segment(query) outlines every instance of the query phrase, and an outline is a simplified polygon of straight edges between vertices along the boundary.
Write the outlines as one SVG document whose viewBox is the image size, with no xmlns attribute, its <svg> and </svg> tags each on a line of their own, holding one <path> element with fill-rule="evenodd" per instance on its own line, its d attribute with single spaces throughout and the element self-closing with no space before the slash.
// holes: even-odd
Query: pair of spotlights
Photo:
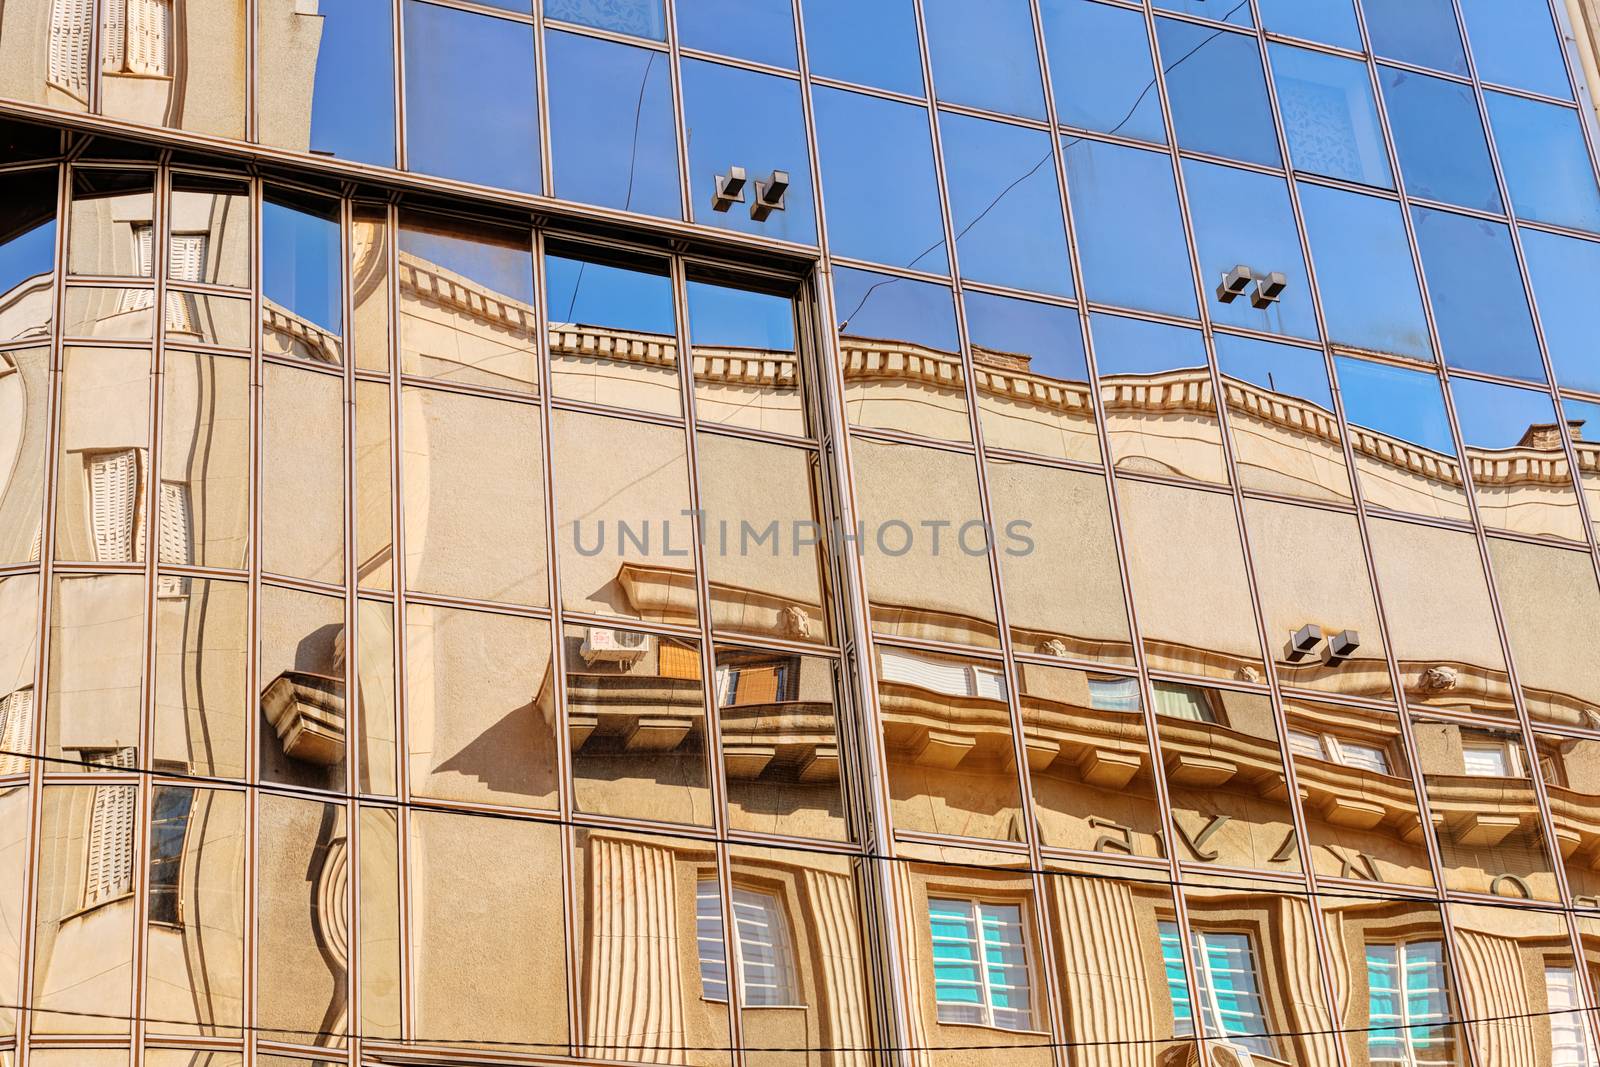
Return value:
<svg viewBox="0 0 1600 1067">
<path fill-rule="evenodd" d="M 1241 264 L 1224 273 L 1216 291 L 1217 299 L 1223 303 L 1231 303 L 1254 285 L 1251 294 L 1251 305 L 1257 308 L 1264 309 L 1277 302 L 1287 283 L 1286 276 L 1282 272 L 1256 273 L 1247 265 Z"/>
<path fill-rule="evenodd" d="M 1286 659 L 1292 663 L 1298 663 L 1311 656 L 1318 644 L 1322 643 L 1324 636 L 1321 627 L 1313 623 L 1308 623 L 1292 634 L 1287 644 Z M 1360 637 L 1358 631 L 1346 629 L 1327 637 L 1323 660 L 1329 666 L 1337 666 L 1347 661 L 1360 648 Z"/>
<path fill-rule="evenodd" d="M 767 179 L 754 181 L 755 195 L 750 207 L 750 217 L 757 222 L 765 221 L 773 211 L 781 211 L 785 209 L 784 197 L 789 184 L 789 173 L 775 169 Z M 741 166 L 731 166 L 727 174 L 718 174 L 715 179 L 712 206 L 716 212 L 727 212 L 734 204 L 745 202 L 746 170 Z"/>
</svg>

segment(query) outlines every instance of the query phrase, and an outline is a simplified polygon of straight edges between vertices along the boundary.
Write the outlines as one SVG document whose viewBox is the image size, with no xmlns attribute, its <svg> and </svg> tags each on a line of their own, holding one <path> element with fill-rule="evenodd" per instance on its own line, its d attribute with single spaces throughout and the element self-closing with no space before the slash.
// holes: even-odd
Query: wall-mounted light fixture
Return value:
<svg viewBox="0 0 1600 1067">
<path fill-rule="evenodd" d="M 1353 656 L 1360 646 L 1360 634 L 1351 628 L 1329 636 L 1324 658 L 1327 665 L 1338 666 Z"/>
<path fill-rule="evenodd" d="M 1278 301 L 1280 295 L 1287 286 L 1286 276 L 1280 272 L 1272 272 L 1264 275 L 1256 274 L 1256 282 L 1251 300 L 1253 306 L 1259 309 L 1265 308 Z"/>
<path fill-rule="evenodd" d="M 1248 265 L 1240 264 L 1224 273 L 1216 289 L 1217 300 L 1227 305 L 1249 290 L 1251 294 L 1251 304 L 1257 308 L 1266 308 L 1277 302 L 1287 285 L 1287 277 L 1281 272 L 1262 273 L 1254 271 Z"/>
<path fill-rule="evenodd" d="M 755 185 L 755 195 L 750 207 L 750 217 L 757 222 L 765 221 L 773 211 L 781 211 L 785 209 L 785 194 L 789 184 L 789 176 L 787 172 L 775 169 L 766 180 L 756 180 Z"/>
<path fill-rule="evenodd" d="M 1310 655 L 1323 638 L 1323 632 L 1318 624 L 1308 623 L 1292 634 L 1286 647 L 1285 658 L 1292 663 L 1302 661 Z"/>
<path fill-rule="evenodd" d="M 713 211 L 727 212 L 733 204 L 744 202 L 745 197 L 746 172 L 742 166 L 730 166 L 728 174 L 716 174 L 712 202 Z"/>
<path fill-rule="evenodd" d="M 1250 268 L 1246 265 L 1241 264 L 1224 273 L 1216 291 L 1217 299 L 1223 303 L 1229 303 L 1245 292 L 1254 276 Z"/>
</svg>

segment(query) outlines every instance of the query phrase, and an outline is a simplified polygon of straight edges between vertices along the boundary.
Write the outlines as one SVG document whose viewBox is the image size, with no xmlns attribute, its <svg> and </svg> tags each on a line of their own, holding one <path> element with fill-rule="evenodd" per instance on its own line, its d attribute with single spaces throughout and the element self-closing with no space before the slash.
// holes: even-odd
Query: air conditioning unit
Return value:
<svg viewBox="0 0 1600 1067">
<path fill-rule="evenodd" d="M 625 664 L 632 664 L 643 658 L 649 648 L 649 634 L 639 632 L 597 627 L 588 627 L 579 652 L 585 661 L 591 664 L 604 661 Z"/>
</svg>

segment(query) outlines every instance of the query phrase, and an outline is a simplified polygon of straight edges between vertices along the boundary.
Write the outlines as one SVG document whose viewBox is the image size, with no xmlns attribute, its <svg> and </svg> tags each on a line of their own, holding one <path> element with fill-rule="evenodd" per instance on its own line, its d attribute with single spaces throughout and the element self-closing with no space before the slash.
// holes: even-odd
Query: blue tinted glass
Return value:
<svg viewBox="0 0 1600 1067">
<path fill-rule="evenodd" d="M 1166 139 L 1145 21 L 1142 13 L 1086 0 L 1042 0 L 1041 10 L 1058 117 L 1062 124 L 1163 143 Z"/>
<path fill-rule="evenodd" d="M 1414 371 L 1346 357 L 1336 357 L 1336 369 L 1345 413 L 1349 422 L 1446 455 L 1455 455 L 1455 450 L 1438 378 L 1430 372 Z"/>
<path fill-rule="evenodd" d="M 329 207 L 326 215 L 275 200 L 270 193 L 262 205 L 262 248 L 263 294 L 265 299 L 337 335 L 342 331 L 340 228 L 335 207 Z"/>
<path fill-rule="evenodd" d="M 1165 72 L 1176 141 L 1181 148 L 1275 166 L 1281 162 L 1256 39 L 1251 36 L 1170 19 L 1157 19 L 1157 31 L 1162 67 Z"/>
<path fill-rule="evenodd" d="M 967 290 L 964 297 L 969 339 L 974 348 L 1028 359 L 1027 368 L 1030 373 L 1061 380 L 1085 381 L 1087 373 L 1083 342 L 1077 314 L 1073 309 Z"/>
<path fill-rule="evenodd" d="M 1517 446 L 1525 437 L 1530 427 L 1552 425 L 1556 422 L 1554 403 L 1549 394 L 1533 390 L 1461 378 L 1452 378 L 1450 388 L 1463 445 L 1470 449 L 1505 449 Z"/>
<path fill-rule="evenodd" d="M 1506 225 L 1424 208 L 1413 209 L 1418 241 L 1444 360 L 1454 367 L 1540 381 L 1544 375 L 1509 231 Z"/>
<path fill-rule="evenodd" d="M 677 164 L 677 143 L 670 84 L 670 59 L 665 53 L 552 30 L 546 35 L 554 195 L 562 198 L 675 218 L 682 217 Z"/>
<path fill-rule="evenodd" d="M 1529 90 L 1564 99 L 1572 99 L 1561 46 L 1545 0 L 1461 0 L 1461 7 L 1472 49 L 1477 74 L 1482 81 Z"/>
<path fill-rule="evenodd" d="M 1380 68 L 1380 78 L 1405 188 L 1410 195 L 1490 211 L 1502 210 L 1475 96 L 1470 86 L 1390 68 Z"/>
<path fill-rule="evenodd" d="M 808 244 L 817 241 L 808 149 L 797 81 L 702 61 L 685 59 L 680 67 L 685 117 L 689 133 L 691 213 L 696 222 Z M 757 221 L 749 214 L 757 193 L 753 183 L 766 179 L 775 171 L 786 172 L 790 184 L 784 199 L 784 209 L 774 211 L 763 221 Z M 733 165 L 743 166 L 751 184 L 745 189 L 746 201 L 720 213 L 711 208 L 716 177 Z"/>
<path fill-rule="evenodd" d="M 797 57 L 791 0 L 694 0 L 677 6 L 676 13 L 679 42 L 683 47 L 718 53 L 790 69 L 797 68 Z"/>
<path fill-rule="evenodd" d="M 960 272 L 964 278 L 1066 296 L 1072 295 L 1069 257 L 1050 140 L 1048 133 L 945 112 L 940 117 L 941 135 Z"/>
<path fill-rule="evenodd" d="M 460 220 L 404 212 L 402 216 L 399 237 L 399 249 L 479 284 L 488 292 L 529 305 L 534 304 L 532 240 L 527 232 L 501 229 L 466 229 Z"/>
<path fill-rule="evenodd" d="M 819 86 L 814 93 L 819 159 L 833 252 L 842 255 L 942 273 L 948 269 L 927 112 L 924 108 Z"/>
<path fill-rule="evenodd" d="M 802 5 L 807 42 L 807 63 L 812 74 L 915 95 L 922 95 L 923 81 L 914 0 L 806 0 Z"/>
<path fill-rule="evenodd" d="M 1392 178 L 1366 63 L 1304 49 L 1275 44 L 1270 46 L 1270 56 L 1292 165 L 1296 170 L 1381 187 L 1392 187 Z"/>
<path fill-rule="evenodd" d="M 1298 397 L 1331 411 L 1333 406 L 1326 368 L 1321 351 L 1219 333 L 1214 336 L 1218 366 L 1223 375 L 1247 382 L 1276 393 Z"/>
<path fill-rule="evenodd" d="M 981 4 L 965 0 L 924 0 L 924 14 L 936 94 L 940 100 L 1011 114 L 1040 118 L 1045 116 L 1043 89 L 1039 70 L 1030 7 L 1027 0 L 986 0 Z"/>
<path fill-rule="evenodd" d="M 1465 58 L 1451 0 L 1362 0 L 1369 35 L 1374 55 L 1462 75 L 1467 73 Z"/>
<path fill-rule="evenodd" d="M 545 17 L 658 40 L 666 40 L 665 19 L 661 0 L 544 0 Z"/>
<path fill-rule="evenodd" d="M 23 284 L 53 273 L 55 257 L 57 178 L 54 168 L 0 175 L 0 293 L 4 293 L 9 301 L 15 301 Z M 40 321 L 40 314 L 22 312 L 23 321 L 11 321 L 16 316 L 8 315 L 5 325 L 12 327 L 3 339 L 10 340 L 30 331 Z M 24 330 L 13 332 L 20 324 Z M 46 309 L 42 317 L 49 317 Z"/>
<path fill-rule="evenodd" d="M 533 0 L 475 0 L 484 6 L 491 7 L 524 14 L 531 14 L 533 9 Z"/>
<path fill-rule="evenodd" d="M 1279 177 L 1193 160 L 1184 160 L 1183 167 L 1202 276 L 1212 321 L 1307 338 L 1318 337 L 1313 303 L 1287 187 Z M 1288 282 L 1276 300 L 1264 308 L 1253 307 L 1253 289 L 1224 303 L 1212 291 L 1228 271 L 1241 264 L 1249 267 L 1257 276 L 1281 273 Z"/>
<path fill-rule="evenodd" d="M 1517 217 L 1600 232 L 1600 197 L 1576 110 L 1489 91 L 1485 96 L 1509 196 Z"/>
<path fill-rule="evenodd" d="M 540 192 L 540 158 L 532 27 L 525 24 L 407 0 L 405 7 L 406 114 L 408 170 L 532 193 Z"/>
<path fill-rule="evenodd" d="M 1202 368 L 1208 365 L 1203 338 L 1200 331 L 1112 315 L 1097 313 L 1090 317 L 1098 373 L 1103 377 L 1136 374 L 1153 374 L 1180 368 Z"/>
<path fill-rule="evenodd" d="M 552 322 L 581 324 L 654 334 L 672 334 L 675 329 L 672 289 L 669 277 L 595 262 L 549 255 L 545 258 L 548 313 Z"/>
<path fill-rule="evenodd" d="M 1249 0 L 1153 0 L 1153 6 L 1159 9 L 1173 10 L 1236 25 L 1249 26 L 1253 24 Z"/>
<path fill-rule="evenodd" d="M 1354 348 L 1428 360 L 1433 358 L 1419 287 L 1400 209 L 1395 202 L 1304 183 L 1298 188 L 1330 342 Z"/>
<path fill-rule="evenodd" d="M 944 352 L 954 352 L 959 348 L 951 289 L 942 285 L 851 268 L 836 268 L 834 272 L 835 314 L 840 335 L 897 340 Z"/>
<path fill-rule="evenodd" d="M 259 9 L 261 62 L 268 68 L 297 71 L 296 80 L 306 77 L 305 66 L 314 62 L 309 130 L 305 124 L 305 107 L 260 109 L 260 139 L 266 143 L 384 166 L 395 166 L 392 9 L 389 0 L 326 0 L 317 11 L 321 18 L 306 19 L 286 0 L 279 0 Z"/>
<path fill-rule="evenodd" d="M 1570 435 L 1574 441 L 1592 442 L 1600 437 L 1600 404 L 1563 397 L 1561 402 L 1562 418 L 1568 425 Z M 1591 514 L 1594 499 L 1591 494 Z"/>
<path fill-rule="evenodd" d="M 1523 228 L 1521 238 L 1547 348 L 1557 382 L 1563 386 L 1600 393 L 1600 303 L 1594 296 L 1600 292 L 1600 244 Z M 1600 423 L 1592 430 L 1600 436 Z"/>
<path fill-rule="evenodd" d="M 768 351 L 793 351 L 795 347 L 793 302 L 788 297 L 691 280 L 686 283 L 689 324 L 692 344 L 701 345 L 752 348 Z"/>
<path fill-rule="evenodd" d="M 1363 48 L 1352 0 L 1258 0 L 1262 16 L 1263 28 L 1268 31 L 1357 50 Z"/>
<path fill-rule="evenodd" d="M 1069 188 L 1073 202 L 1087 298 L 1098 302 L 1193 317 L 1197 313 L 1187 247 L 1168 155 L 1078 139 L 1065 141 Z"/>
</svg>

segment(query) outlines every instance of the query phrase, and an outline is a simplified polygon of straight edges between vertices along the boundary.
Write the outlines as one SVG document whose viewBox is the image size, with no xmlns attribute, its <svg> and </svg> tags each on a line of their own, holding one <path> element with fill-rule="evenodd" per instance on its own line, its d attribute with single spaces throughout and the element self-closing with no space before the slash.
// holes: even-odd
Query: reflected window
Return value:
<svg viewBox="0 0 1600 1067">
<path fill-rule="evenodd" d="M 153 793 L 149 870 L 149 921 L 153 923 L 178 924 L 181 918 L 179 878 L 195 791 L 189 788 L 158 786 Z"/>
<path fill-rule="evenodd" d="M 1154 698 L 1154 710 L 1158 716 L 1216 725 L 1220 720 L 1216 709 L 1211 702 L 1205 689 L 1181 684 L 1157 681 L 1152 683 Z"/>
<path fill-rule="evenodd" d="M 1455 1038 L 1449 1021 L 1449 996 L 1441 941 L 1416 940 L 1396 943 L 1367 943 L 1365 951 L 1369 1025 L 1368 1054 L 1373 1067 L 1409 1067 L 1414 1064 L 1455 1062 Z"/>
<path fill-rule="evenodd" d="M 1498 213 L 1502 208 L 1475 94 L 1470 85 L 1387 67 L 1379 67 L 1379 78 L 1406 192 L 1412 196 Z"/>
<path fill-rule="evenodd" d="M 1523 228 L 1519 232 L 1549 356 L 1559 385 L 1600 393 L 1600 312 L 1600 304 L 1591 297 L 1595 278 L 1600 278 L 1600 243 Z"/>
<path fill-rule="evenodd" d="M 1256 38 L 1171 19 L 1157 19 L 1157 36 L 1168 92 L 1175 138 L 1180 148 L 1272 166 L 1281 165 L 1276 135 Z"/>
<path fill-rule="evenodd" d="M 1058 119 L 1062 124 L 1164 144 L 1166 137 L 1145 19 L 1140 12 L 1087 0 L 1042 0 L 1041 9 Z"/>
<path fill-rule="evenodd" d="M 1372 48 L 1375 55 L 1464 76 L 1468 73 L 1463 49 L 1451 0 L 1361 0 Z"/>
<path fill-rule="evenodd" d="M 405 90 L 408 170 L 530 193 L 541 192 L 538 118 L 533 31 L 527 24 L 411 0 L 405 0 Z"/>
<path fill-rule="evenodd" d="M 1459 0 L 1469 38 L 1477 75 L 1484 82 L 1519 88 L 1563 99 L 1572 99 L 1561 43 L 1547 7 L 1538 0 Z"/>
<path fill-rule="evenodd" d="M 1417 206 L 1413 211 L 1418 241 L 1444 361 L 1455 367 L 1535 381 L 1544 381 L 1543 365 L 1509 231 L 1506 225 Z"/>
<path fill-rule="evenodd" d="M 1258 0 L 1264 29 L 1270 32 L 1338 46 L 1357 51 L 1364 50 L 1352 0 Z"/>
<path fill-rule="evenodd" d="M 325 0 L 314 8 L 292 0 L 264 0 L 258 6 L 258 58 L 261 71 L 270 73 L 275 90 L 257 95 L 257 118 L 260 140 L 265 144 L 390 167 L 396 165 L 393 81 L 392 10 L 389 0 Z"/>
<path fill-rule="evenodd" d="M 666 40 L 666 29 L 662 0 L 544 0 L 543 11 L 547 19 L 559 20 L 656 40 Z"/>
<path fill-rule="evenodd" d="M 1291 729 L 1288 734 L 1290 748 L 1294 755 L 1313 758 L 1386 775 L 1390 773 L 1389 759 L 1386 750 L 1379 746 L 1339 737 L 1333 734 L 1316 734 Z"/>
<path fill-rule="evenodd" d="M 342 255 L 338 203 L 268 191 L 262 207 L 262 311 L 265 348 L 270 352 L 323 362 L 339 363 L 342 326 Z"/>
<path fill-rule="evenodd" d="M 1392 187 L 1392 178 L 1366 63 L 1310 50 L 1275 44 L 1270 46 L 1271 63 L 1292 164 L 1296 170 L 1384 188 Z"/>
<path fill-rule="evenodd" d="M 1484 95 L 1513 211 L 1518 217 L 1590 231 L 1600 231 L 1600 197 L 1577 110 L 1490 91 Z"/>
<path fill-rule="evenodd" d="M 545 270 L 554 393 L 573 399 L 675 415 L 681 412 L 672 288 L 666 261 L 554 244 L 546 245 Z"/>
<path fill-rule="evenodd" d="M 56 213 L 56 172 L 55 168 L 0 175 L 0 310 L 0 340 L 15 340 L 46 333 L 51 319 L 50 292 L 55 263 Z"/>
<path fill-rule="evenodd" d="M 1072 296 L 1070 262 L 1049 135 L 1040 131 L 948 113 L 940 113 L 941 139 L 959 267 L 963 278 L 1063 296 Z"/>
<path fill-rule="evenodd" d="M 677 7 L 676 14 L 679 44 L 684 48 L 717 53 L 793 70 L 798 66 L 791 0 L 697 0 Z"/>
<path fill-rule="evenodd" d="M 671 60 L 665 52 L 616 43 L 582 35 L 553 31 L 546 35 L 551 148 L 555 195 L 567 199 L 672 218 L 681 218 L 676 127 L 670 81 Z"/>
<path fill-rule="evenodd" d="M 1002 113 L 1042 119 L 1045 115 L 1042 82 L 1040 77 L 1030 6 L 1025 0 L 991 0 L 981 5 L 962 0 L 925 0 L 923 7 L 936 95 L 940 100 Z"/>
<path fill-rule="evenodd" d="M 1518 751 L 1513 744 L 1496 742 L 1462 742 L 1463 774 L 1474 777 L 1506 778 L 1523 776 L 1519 766 Z"/>
<path fill-rule="evenodd" d="M 1138 679 L 1119 677 L 1091 677 L 1087 681 L 1091 707 L 1100 710 L 1131 712 L 1140 710 L 1142 703 Z"/>
<path fill-rule="evenodd" d="M 787 1007 L 803 1003 L 797 992 L 794 958 L 784 905 L 777 895 L 734 885 L 731 895 L 740 969 L 739 991 L 742 1008 Z M 698 879 L 696 895 L 696 923 L 703 994 L 706 1000 L 725 1002 L 728 998 L 726 953 L 718 881 L 713 877 Z"/>
<path fill-rule="evenodd" d="M 1248 933 L 1193 929 L 1192 950 L 1198 996 L 1192 997 L 1183 967 L 1177 923 L 1168 920 L 1158 923 L 1162 955 L 1174 1017 L 1174 1032 L 1181 1036 L 1195 1036 L 1196 1000 L 1203 1034 L 1223 1045 L 1237 1045 L 1252 1054 L 1270 1057 L 1273 1053 L 1258 976 L 1254 949 Z"/>
<path fill-rule="evenodd" d="M 976 1025 L 1016 1031 L 1033 1029 L 1030 968 L 1021 905 L 981 901 L 931 898 L 928 902 L 934 976 L 934 990 L 939 1022 Z"/>
<path fill-rule="evenodd" d="M 1196 316 L 1193 279 L 1169 156 L 1076 138 L 1064 142 L 1068 179 L 1073 201 L 1088 300 L 1188 317 Z"/>
<path fill-rule="evenodd" d="M 1552 1067 L 1593 1067 L 1597 1060 L 1593 1042 L 1585 1022 L 1586 1012 L 1577 971 L 1573 966 L 1545 964 L 1544 985 L 1551 1016 Z"/>
<path fill-rule="evenodd" d="M 923 75 L 914 0 L 883 0 L 865 5 L 855 0 L 807 0 L 802 4 L 809 70 L 814 76 L 832 78 L 912 95 L 923 95 Z"/>
<path fill-rule="evenodd" d="M 939 193 L 926 111 L 920 107 L 819 86 L 813 92 L 823 192 L 827 202 L 830 244 L 835 254 L 940 273 L 948 269 Z"/>
</svg>

